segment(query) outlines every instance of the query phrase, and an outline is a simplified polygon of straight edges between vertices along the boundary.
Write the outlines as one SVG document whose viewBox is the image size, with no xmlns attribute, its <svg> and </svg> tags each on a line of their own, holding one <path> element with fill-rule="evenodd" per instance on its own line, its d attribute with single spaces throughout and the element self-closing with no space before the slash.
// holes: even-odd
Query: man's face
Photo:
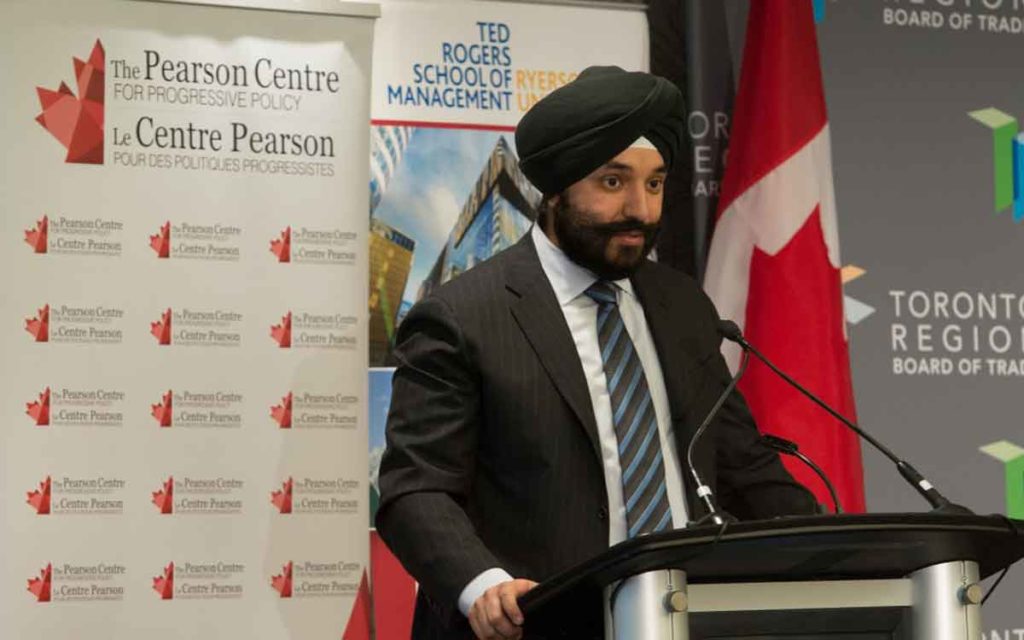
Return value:
<svg viewBox="0 0 1024 640">
<path fill-rule="evenodd" d="M 666 169 L 660 153 L 653 149 L 630 147 L 554 198 L 552 216 L 547 233 L 569 258 L 607 281 L 628 277 L 638 268 L 653 247 L 660 221 Z"/>
</svg>

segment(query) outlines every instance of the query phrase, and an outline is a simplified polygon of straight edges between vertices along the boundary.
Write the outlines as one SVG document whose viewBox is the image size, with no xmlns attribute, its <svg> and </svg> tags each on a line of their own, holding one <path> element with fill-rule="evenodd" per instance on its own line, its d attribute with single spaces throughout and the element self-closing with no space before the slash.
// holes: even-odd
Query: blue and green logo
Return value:
<svg viewBox="0 0 1024 640">
<path fill-rule="evenodd" d="M 824 20 L 825 16 L 826 4 L 826 0 L 812 0 L 813 4 L 814 17 L 816 23 L 820 23 Z"/>
<path fill-rule="evenodd" d="M 1009 517 L 1019 519 L 1024 519 L 1024 448 L 1005 440 L 986 445 L 980 448 L 982 452 L 1002 462 L 1005 466 L 1006 498 L 1006 510 Z"/>
<path fill-rule="evenodd" d="M 1020 133 L 1017 119 L 997 109 L 991 107 L 967 113 L 970 117 L 991 129 L 993 136 L 994 204 L 996 213 L 1001 213 L 1012 206 L 1014 222 L 1020 222 L 1024 217 L 1024 134 Z"/>
</svg>

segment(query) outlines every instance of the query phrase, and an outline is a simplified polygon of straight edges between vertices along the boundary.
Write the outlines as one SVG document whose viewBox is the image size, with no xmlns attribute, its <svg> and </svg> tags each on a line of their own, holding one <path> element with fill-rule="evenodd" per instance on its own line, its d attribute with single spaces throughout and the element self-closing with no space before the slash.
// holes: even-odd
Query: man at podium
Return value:
<svg viewBox="0 0 1024 640">
<path fill-rule="evenodd" d="M 612 67 L 592 67 L 540 101 L 522 118 L 515 135 L 522 171 L 544 195 L 534 227 L 518 244 L 439 288 L 411 309 L 399 330 L 386 452 L 380 467 L 381 500 L 376 523 L 379 533 L 420 585 L 412 631 L 415 638 L 519 638 L 523 619 L 515 600 L 535 584 L 626 539 L 684 525 L 705 515 L 687 475 L 686 446 L 731 377 L 719 352 L 716 309 L 691 278 L 647 259 L 660 224 L 665 173 L 684 151 L 685 111 L 680 90 L 662 78 Z M 816 511 L 816 500 L 785 471 L 776 453 L 764 445 L 742 398 L 734 392 L 695 450 L 695 466 L 724 509 L 743 520 Z"/>
</svg>

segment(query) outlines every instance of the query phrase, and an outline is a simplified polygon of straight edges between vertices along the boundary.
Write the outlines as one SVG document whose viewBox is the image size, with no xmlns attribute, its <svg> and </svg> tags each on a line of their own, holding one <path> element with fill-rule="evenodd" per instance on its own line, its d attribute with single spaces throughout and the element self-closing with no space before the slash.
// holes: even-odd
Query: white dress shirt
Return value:
<svg viewBox="0 0 1024 640">
<path fill-rule="evenodd" d="M 597 323 L 598 304 L 584 293 L 599 278 L 571 260 L 534 224 L 531 234 L 544 272 L 552 287 L 576 346 L 587 384 L 598 430 L 608 500 L 609 520 L 609 547 L 627 539 L 626 510 L 622 484 L 618 442 L 613 425 L 611 402 L 598 340 Z M 619 310 L 625 329 L 632 340 L 644 371 L 655 412 L 663 455 L 667 494 L 674 528 L 683 528 L 688 520 L 680 464 L 673 438 L 671 415 L 659 360 L 642 307 L 628 279 L 614 281 Z M 474 601 L 489 588 L 512 578 L 505 570 L 493 567 L 473 579 L 460 594 L 458 606 L 466 616 Z"/>
</svg>

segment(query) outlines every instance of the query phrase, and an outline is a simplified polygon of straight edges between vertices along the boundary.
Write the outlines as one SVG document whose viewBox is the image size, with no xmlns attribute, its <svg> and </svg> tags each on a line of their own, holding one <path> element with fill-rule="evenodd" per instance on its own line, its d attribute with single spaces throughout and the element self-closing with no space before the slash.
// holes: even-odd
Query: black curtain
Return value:
<svg viewBox="0 0 1024 640">
<path fill-rule="evenodd" d="M 651 71 L 674 82 L 682 90 L 687 106 L 689 146 L 668 177 L 663 210 L 663 228 L 657 247 L 659 260 L 698 278 L 702 278 L 710 235 L 718 202 L 718 191 L 722 174 L 734 93 L 733 50 L 730 39 L 731 25 L 741 24 L 742 17 L 735 7 L 722 0 L 652 0 L 648 7 Z"/>
</svg>

